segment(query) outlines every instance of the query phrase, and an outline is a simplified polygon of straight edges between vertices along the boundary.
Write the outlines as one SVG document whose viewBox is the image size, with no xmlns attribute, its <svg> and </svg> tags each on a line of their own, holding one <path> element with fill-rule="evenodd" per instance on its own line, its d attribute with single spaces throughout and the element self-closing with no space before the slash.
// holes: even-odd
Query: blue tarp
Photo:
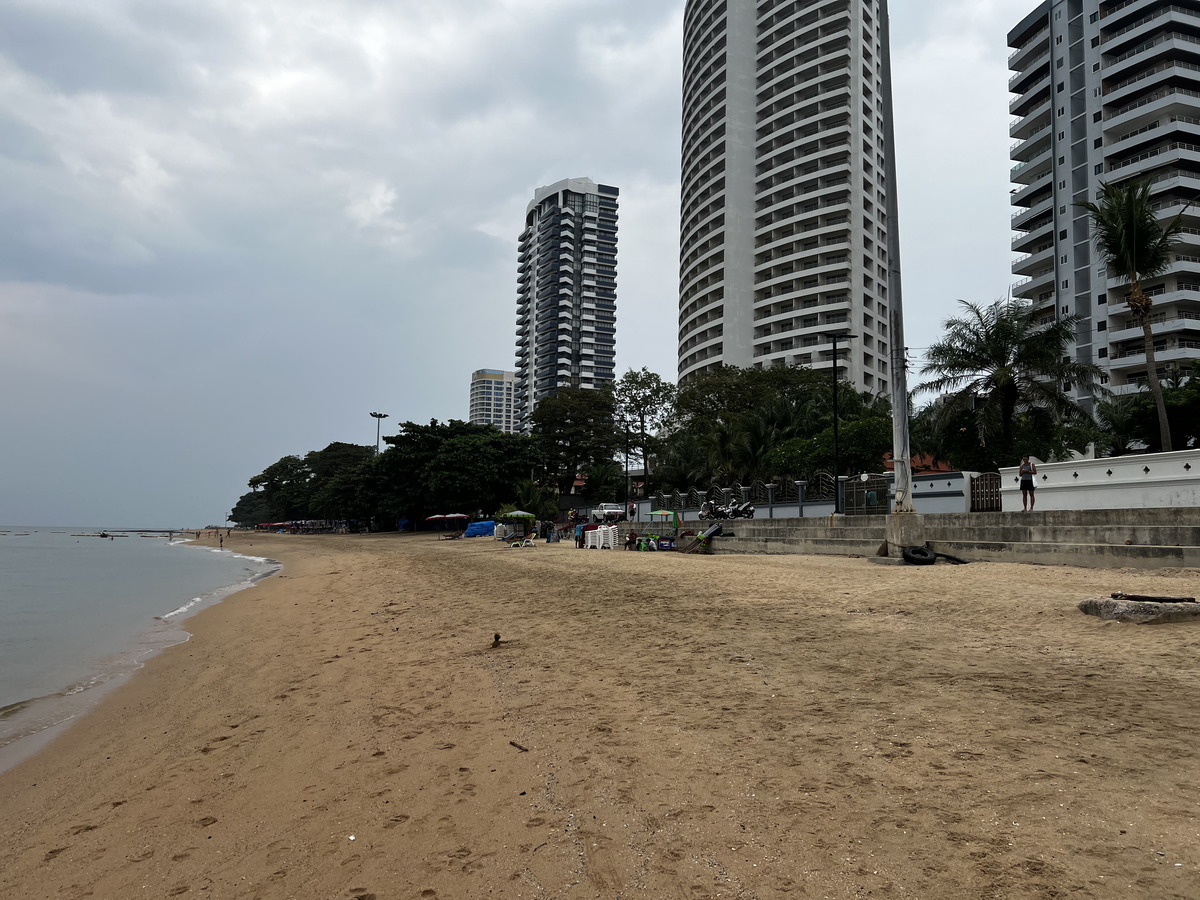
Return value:
<svg viewBox="0 0 1200 900">
<path fill-rule="evenodd" d="M 491 520 L 471 523 L 465 530 L 464 537 L 487 536 L 491 536 L 494 534 L 495 522 Z"/>
</svg>

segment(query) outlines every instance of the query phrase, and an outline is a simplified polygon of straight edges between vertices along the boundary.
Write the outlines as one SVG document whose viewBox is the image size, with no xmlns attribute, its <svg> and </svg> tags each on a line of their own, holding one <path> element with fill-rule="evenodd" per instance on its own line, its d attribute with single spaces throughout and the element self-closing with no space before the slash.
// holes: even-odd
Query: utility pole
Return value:
<svg viewBox="0 0 1200 900">
<path fill-rule="evenodd" d="M 833 430 L 834 492 L 835 514 L 842 513 L 839 474 L 838 419 L 838 341 L 839 335 L 834 332 L 831 336 L 832 342 L 832 394 Z"/>
<path fill-rule="evenodd" d="M 885 173 L 888 273 L 889 347 L 890 368 L 889 379 L 893 419 L 894 513 L 916 513 L 911 497 L 912 481 L 906 351 L 904 340 L 897 187 L 890 48 L 890 23 L 886 0 L 881 0 L 882 97 L 886 163 Z"/>
</svg>

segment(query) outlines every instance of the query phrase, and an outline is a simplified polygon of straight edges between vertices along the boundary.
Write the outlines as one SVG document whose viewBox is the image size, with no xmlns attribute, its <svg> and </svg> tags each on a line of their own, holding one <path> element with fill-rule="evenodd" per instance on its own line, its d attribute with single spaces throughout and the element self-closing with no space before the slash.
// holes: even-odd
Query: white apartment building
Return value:
<svg viewBox="0 0 1200 900">
<path fill-rule="evenodd" d="M 1015 295 L 1035 301 L 1047 322 L 1072 313 L 1081 317 L 1072 352 L 1079 361 L 1098 364 L 1105 372 L 1101 381 L 1116 393 L 1138 391 L 1146 376 L 1145 335 L 1127 307 L 1129 286 L 1097 260 L 1084 200 L 1097 201 L 1100 183 L 1150 178 L 1160 219 L 1173 218 L 1200 194 L 1200 4 L 1193 0 L 1045 0 L 1009 32 L 1012 111 L 1013 250 L 1022 254 L 1013 265 Z M 1142 285 L 1154 302 L 1152 325 L 1158 371 L 1163 376 L 1169 366 L 1200 358 L 1200 206 L 1190 207 L 1179 251 L 1167 273 Z"/>
<path fill-rule="evenodd" d="M 615 381 L 615 360 L 618 188 L 575 177 L 537 190 L 526 211 L 525 225 L 519 239 L 515 400 L 516 427 L 528 432 L 537 402 L 564 386 L 594 390 Z"/>
<path fill-rule="evenodd" d="M 470 386 L 469 409 L 469 423 L 491 425 L 504 432 L 511 433 L 516 431 L 514 391 L 515 387 L 515 372 L 495 369 L 480 369 L 472 373 Z"/>
<path fill-rule="evenodd" d="M 838 336 L 837 373 L 862 389 L 885 394 L 889 391 L 888 238 L 888 122 L 887 0 L 687 0 L 684 19 L 682 172 L 678 373 L 680 381 L 724 364 L 742 367 L 799 365 L 828 370 L 833 367 L 833 336 Z"/>
</svg>

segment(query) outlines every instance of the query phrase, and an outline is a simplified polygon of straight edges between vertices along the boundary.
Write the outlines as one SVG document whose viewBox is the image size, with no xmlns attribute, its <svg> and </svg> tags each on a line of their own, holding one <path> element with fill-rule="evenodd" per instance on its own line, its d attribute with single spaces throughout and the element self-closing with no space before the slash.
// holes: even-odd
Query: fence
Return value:
<svg viewBox="0 0 1200 900">
<path fill-rule="evenodd" d="M 865 474 L 858 478 L 846 480 L 844 490 L 844 511 L 847 516 L 884 514 L 890 510 L 889 495 L 889 480 L 887 474 Z"/>
</svg>

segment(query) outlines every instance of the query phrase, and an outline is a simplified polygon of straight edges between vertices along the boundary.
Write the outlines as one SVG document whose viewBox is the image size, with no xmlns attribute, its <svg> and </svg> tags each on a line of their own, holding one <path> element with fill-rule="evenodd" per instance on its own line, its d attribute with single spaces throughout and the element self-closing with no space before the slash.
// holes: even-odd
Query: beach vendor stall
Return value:
<svg viewBox="0 0 1200 900">
<path fill-rule="evenodd" d="M 650 522 L 649 532 L 643 540 L 638 543 L 646 549 L 663 550 L 675 550 L 677 546 L 677 541 L 679 529 L 679 517 L 677 511 L 660 509 L 649 512 Z M 662 523 L 655 523 L 658 518 L 662 519 Z"/>
<path fill-rule="evenodd" d="M 532 529 L 533 523 L 536 517 L 531 513 L 518 509 L 496 515 L 495 522 L 504 527 L 495 529 L 495 536 L 497 540 L 511 540 L 518 537 L 525 537 Z"/>
</svg>

